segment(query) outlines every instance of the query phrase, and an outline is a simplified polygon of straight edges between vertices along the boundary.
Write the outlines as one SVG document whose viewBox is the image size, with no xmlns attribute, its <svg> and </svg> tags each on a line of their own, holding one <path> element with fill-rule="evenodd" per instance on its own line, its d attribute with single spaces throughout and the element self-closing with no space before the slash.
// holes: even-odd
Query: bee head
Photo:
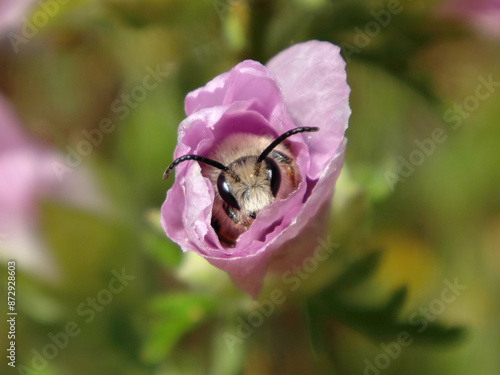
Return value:
<svg viewBox="0 0 500 375">
<path fill-rule="evenodd" d="M 279 191 L 281 183 L 281 173 L 277 162 L 273 157 L 269 156 L 275 147 L 289 137 L 300 132 L 309 132 L 318 131 L 320 128 L 312 127 L 301 127 L 288 131 L 277 138 L 259 155 L 252 155 L 242 157 L 232 162 L 227 166 L 213 160 L 197 155 L 186 155 L 174 160 L 165 172 L 163 178 L 167 179 L 170 173 L 176 166 L 182 162 L 190 160 L 195 160 L 209 165 L 221 171 L 217 179 L 216 187 L 219 195 L 231 212 L 240 211 L 247 216 L 253 219 L 260 210 L 274 201 Z"/>
<path fill-rule="evenodd" d="M 247 217 L 255 218 L 257 212 L 274 201 L 279 190 L 281 182 L 281 173 L 276 161 L 269 156 L 262 161 L 258 161 L 258 156 L 246 156 L 236 160 L 229 165 L 229 172 L 222 171 L 217 180 L 217 189 L 221 198 L 226 204 L 235 209 L 243 212 Z"/>
</svg>

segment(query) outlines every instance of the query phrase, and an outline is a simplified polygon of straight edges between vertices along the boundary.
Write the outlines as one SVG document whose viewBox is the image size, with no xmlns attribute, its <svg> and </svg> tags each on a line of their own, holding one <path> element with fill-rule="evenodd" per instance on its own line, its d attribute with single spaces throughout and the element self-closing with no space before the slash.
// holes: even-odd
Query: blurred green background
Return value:
<svg viewBox="0 0 500 375">
<path fill-rule="evenodd" d="M 63 178 L 68 179 L 85 169 L 99 188 L 82 194 L 97 194 L 98 207 L 84 207 L 55 199 L 40 199 L 37 231 L 55 262 L 58 278 L 41 277 L 17 264 L 17 369 L 11 369 L 3 358 L 0 373 L 59 375 L 74 374 L 464 374 L 477 373 L 492 375 L 500 372 L 500 168 L 500 89 L 500 38 L 465 21 L 444 17 L 441 1 L 315 0 L 268 1 L 260 0 L 80 0 L 67 3 L 55 0 L 34 4 L 16 31 L 22 39 L 2 38 L 0 50 L 0 91 L 9 101 L 32 138 L 66 155 L 79 147 L 87 134 L 109 120 L 114 126 Z M 352 115 L 349 123 L 346 162 L 336 189 L 330 225 L 330 239 L 339 245 L 332 256 L 293 292 L 271 276 L 260 299 L 264 301 L 274 287 L 286 291 L 286 299 L 242 341 L 228 346 L 223 334 L 236 332 L 238 325 L 260 306 L 234 288 L 226 275 L 192 254 L 184 254 L 159 228 L 159 209 L 173 180 L 163 181 L 161 175 L 172 159 L 177 127 L 184 117 L 184 95 L 248 57 L 263 62 L 290 45 L 312 39 L 326 40 L 341 46 L 347 69 Z M 0 324 L 0 348 L 6 353 L 8 324 Z M 451 301 L 443 291 L 452 283 L 463 286 Z M 407 346 L 393 344 L 402 332 L 408 332 L 412 342 Z M 2 280 L 7 280 L 6 259 L 0 273 Z M 6 281 L 0 287 L 6 296 Z"/>
</svg>

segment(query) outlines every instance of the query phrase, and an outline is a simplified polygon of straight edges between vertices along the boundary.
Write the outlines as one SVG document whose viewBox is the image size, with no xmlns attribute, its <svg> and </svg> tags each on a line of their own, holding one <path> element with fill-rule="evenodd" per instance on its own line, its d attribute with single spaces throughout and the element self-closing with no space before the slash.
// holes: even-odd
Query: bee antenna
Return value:
<svg viewBox="0 0 500 375">
<path fill-rule="evenodd" d="M 257 160 L 256 165 L 262 162 L 276 146 L 282 142 L 287 138 L 295 134 L 305 132 L 315 132 L 321 130 L 317 127 L 299 127 L 286 132 L 274 140 L 260 155 Z"/>
<path fill-rule="evenodd" d="M 171 172 L 177 165 L 185 161 L 193 160 L 204 163 L 221 170 L 228 172 L 230 171 L 228 167 L 216 161 L 197 155 L 189 154 L 190 155 L 185 155 L 176 159 L 170 165 L 165 171 L 163 175 L 163 179 L 168 179 Z"/>
</svg>

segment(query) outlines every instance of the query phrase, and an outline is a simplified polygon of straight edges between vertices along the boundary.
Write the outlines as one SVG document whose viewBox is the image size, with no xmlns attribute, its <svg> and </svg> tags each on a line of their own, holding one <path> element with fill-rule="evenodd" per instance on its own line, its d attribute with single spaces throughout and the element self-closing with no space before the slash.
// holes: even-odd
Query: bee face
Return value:
<svg viewBox="0 0 500 375">
<path fill-rule="evenodd" d="M 257 163 L 257 156 L 244 156 L 233 162 L 229 165 L 230 172 L 220 172 L 217 178 L 216 186 L 219 200 L 223 210 L 228 217 L 233 220 L 234 224 L 248 227 L 256 217 L 260 210 L 274 202 L 281 186 L 281 172 L 277 163 L 272 157 L 267 157 L 263 163 Z"/>
<path fill-rule="evenodd" d="M 277 199 L 285 199 L 297 188 L 301 178 L 300 173 L 295 164 L 295 156 L 287 144 L 283 142 L 285 138 L 299 132 L 320 130 L 317 128 L 297 128 L 275 139 L 269 136 L 260 136 L 252 134 L 233 134 L 227 138 L 206 158 L 195 155 L 189 155 L 176 159 L 165 172 L 164 179 L 177 164 L 186 160 L 198 160 L 205 164 L 202 168 L 202 174 L 212 182 L 215 192 L 215 196 L 212 211 L 212 225 L 222 243 L 228 246 L 234 246 L 239 236 L 248 229 L 256 218 L 260 210 L 271 204 Z"/>
<path fill-rule="evenodd" d="M 257 156 L 246 156 L 240 158 L 229 165 L 230 172 L 220 172 L 218 176 L 216 185 L 218 193 L 224 204 L 235 210 L 239 211 L 248 218 L 255 219 L 257 212 L 274 201 L 281 185 L 281 172 L 277 164 L 273 158 L 267 157 L 263 163 L 257 163 Z"/>
</svg>

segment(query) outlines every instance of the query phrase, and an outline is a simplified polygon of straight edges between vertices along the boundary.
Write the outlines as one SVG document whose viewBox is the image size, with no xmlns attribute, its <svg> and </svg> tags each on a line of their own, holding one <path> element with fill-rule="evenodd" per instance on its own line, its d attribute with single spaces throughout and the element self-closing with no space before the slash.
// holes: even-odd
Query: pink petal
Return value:
<svg viewBox="0 0 500 375">
<path fill-rule="evenodd" d="M 306 138 L 310 149 L 311 165 L 308 176 L 312 179 L 318 178 L 341 144 L 351 111 L 348 104 L 350 89 L 346 82 L 345 63 L 340 55 L 340 48 L 330 43 L 313 40 L 295 45 L 283 51 L 269 61 L 266 66 L 275 77 L 283 90 L 285 102 L 291 117 L 297 127 L 304 126 L 316 126 L 320 128 L 320 132 L 308 134 Z"/>
<path fill-rule="evenodd" d="M 35 1 L 33 0 L 0 0 L 0 35 L 18 27 L 21 23 L 23 15 L 25 15 L 29 9 Z"/>
<path fill-rule="evenodd" d="M 449 0 L 439 7 L 437 12 L 438 16 L 454 18 L 465 21 L 471 25 L 481 33 L 495 37 L 500 37 L 500 0 Z"/>
<path fill-rule="evenodd" d="M 202 87 L 189 93 L 185 100 L 185 109 L 187 116 L 202 109 L 218 106 L 227 106 L 235 102 L 256 101 L 257 109 L 263 116 L 269 119 L 275 107 L 282 102 L 280 89 L 265 67 L 256 61 L 247 60 L 238 64 L 228 72 L 220 75 L 215 78 Z"/>
</svg>

